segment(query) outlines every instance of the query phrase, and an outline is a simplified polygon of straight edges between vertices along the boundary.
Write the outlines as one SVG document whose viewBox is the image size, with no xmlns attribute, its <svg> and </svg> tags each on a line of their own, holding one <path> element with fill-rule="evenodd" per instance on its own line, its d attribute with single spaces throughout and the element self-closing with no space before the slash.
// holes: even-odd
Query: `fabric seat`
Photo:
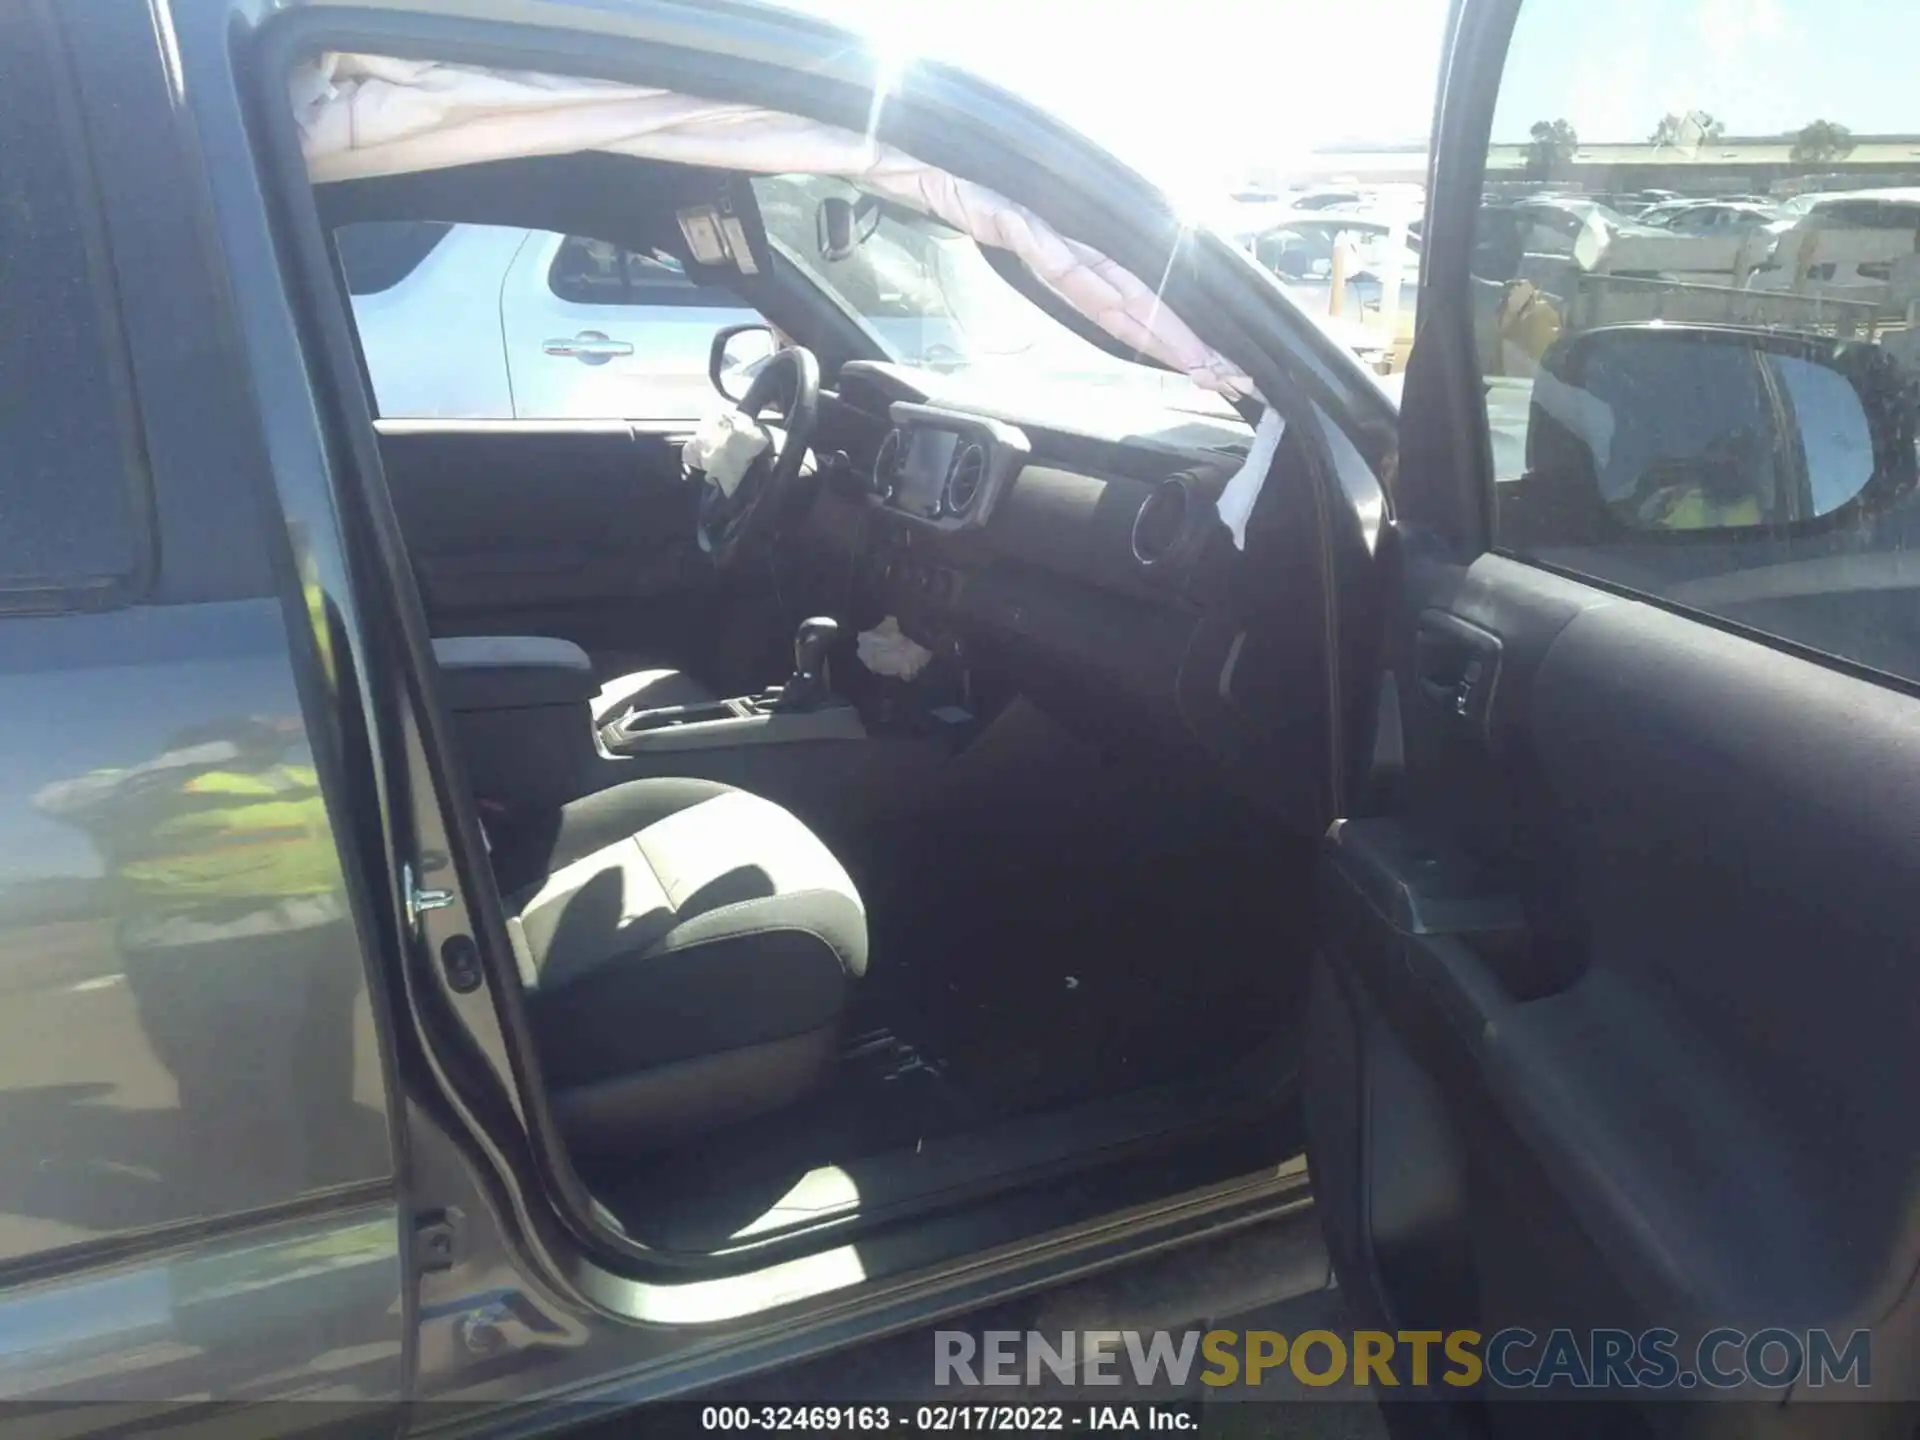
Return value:
<svg viewBox="0 0 1920 1440">
<path fill-rule="evenodd" d="M 556 1117 L 574 1147 L 601 1153 L 645 1149 L 788 1103 L 814 1087 L 832 1061 L 850 985 L 866 971 L 867 935 L 863 903 L 840 862 L 788 811 L 752 794 L 706 780 L 660 779 L 631 782 L 568 804 L 542 834 L 520 836 L 494 858 L 517 947 L 531 1025 Z"/>
</svg>

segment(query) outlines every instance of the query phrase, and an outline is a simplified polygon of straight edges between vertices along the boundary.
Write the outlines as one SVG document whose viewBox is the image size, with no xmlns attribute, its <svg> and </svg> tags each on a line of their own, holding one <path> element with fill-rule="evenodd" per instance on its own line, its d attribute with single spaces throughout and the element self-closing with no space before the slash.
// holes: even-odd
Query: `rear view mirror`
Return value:
<svg viewBox="0 0 1920 1440">
<path fill-rule="evenodd" d="M 715 334 L 710 348 L 709 377 L 716 390 L 726 399 L 738 403 L 747 393 L 759 371 L 778 350 L 778 343 L 770 327 L 764 324 L 746 323 L 723 328 Z"/>
<path fill-rule="evenodd" d="M 853 205 L 847 200 L 836 197 L 829 197 L 820 201 L 816 213 L 818 247 L 821 258 L 831 262 L 843 261 L 851 256 L 857 247 L 855 213 Z"/>
<path fill-rule="evenodd" d="M 1877 346 L 1783 332 L 1653 324 L 1601 328 L 1562 338 L 1547 349 L 1532 387 L 1521 510 L 1562 544 L 1580 534 L 1597 541 L 1628 533 L 1665 534 L 1824 530 L 1883 511 L 1913 489 L 1916 473 L 1916 385 L 1907 371 Z"/>
<path fill-rule="evenodd" d="M 838 197 L 825 197 L 816 208 L 817 246 L 820 258 L 831 263 L 846 260 L 875 233 L 882 215 L 882 204 L 873 196 L 864 196 L 857 202 Z"/>
</svg>

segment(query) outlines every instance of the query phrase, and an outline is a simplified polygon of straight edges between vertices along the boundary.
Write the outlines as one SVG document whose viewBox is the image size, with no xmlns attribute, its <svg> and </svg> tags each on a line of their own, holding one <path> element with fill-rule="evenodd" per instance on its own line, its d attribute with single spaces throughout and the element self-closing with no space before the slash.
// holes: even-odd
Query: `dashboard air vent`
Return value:
<svg viewBox="0 0 1920 1440">
<path fill-rule="evenodd" d="M 894 428 L 883 440 L 875 459 L 872 484 L 873 493 L 885 501 L 891 502 L 894 497 L 898 482 L 898 470 L 903 444 L 902 431 Z"/>
<path fill-rule="evenodd" d="M 969 444 L 961 451 L 948 478 L 945 495 L 947 513 L 956 516 L 965 515 L 976 502 L 986 475 L 986 457 L 983 448 L 977 444 Z"/>
<path fill-rule="evenodd" d="M 1180 553 L 1189 535 L 1192 496 L 1186 481 L 1176 478 L 1161 483 L 1145 499 L 1136 515 L 1132 530 L 1132 550 L 1137 561 L 1147 568 L 1158 568 Z"/>
</svg>

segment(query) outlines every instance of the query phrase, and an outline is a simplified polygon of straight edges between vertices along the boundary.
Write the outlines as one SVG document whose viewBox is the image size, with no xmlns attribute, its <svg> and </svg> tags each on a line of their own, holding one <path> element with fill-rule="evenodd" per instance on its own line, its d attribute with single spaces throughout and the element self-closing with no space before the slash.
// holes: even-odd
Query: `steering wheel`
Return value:
<svg viewBox="0 0 1920 1440">
<path fill-rule="evenodd" d="M 753 546 L 771 536 L 799 493 L 802 466 L 819 417 L 819 366 L 814 354 L 801 346 L 780 348 L 760 370 L 736 409 L 757 423 L 761 413 L 779 400 L 784 410 L 784 439 L 776 439 L 774 451 L 756 458 L 728 497 L 710 477 L 705 481 L 697 510 L 696 539 L 718 568 L 728 568 Z"/>
</svg>

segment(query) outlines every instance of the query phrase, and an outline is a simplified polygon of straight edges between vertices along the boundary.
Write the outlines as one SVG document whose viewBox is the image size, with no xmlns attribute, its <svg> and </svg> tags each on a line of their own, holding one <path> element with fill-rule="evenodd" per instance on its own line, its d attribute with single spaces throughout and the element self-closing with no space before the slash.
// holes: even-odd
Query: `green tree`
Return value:
<svg viewBox="0 0 1920 1440">
<path fill-rule="evenodd" d="M 1566 119 L 1536 122 L 1530 129 L 1531 140 L 1527 152 L 1527 175 L 1538 182 L 1551 180 L 1563 174 L 1570 165 L 1578 148 L 1578 135 Z"/>
<path fill-rule="evenodd" d="M 1724 137 L 1726 127 L 1722 121 L 1702 110 L 1694 110 L 1683 116 L 1671 113 L 1664 116 L 1649 138 L 1649 143 L 1657 147 L 1674 146 L 1691 146 L 1718 141 Z"/>
<path fill-rule="evenodd" d="M 1792 134 L 1793 146 L 1790 152 L 1790 160 L 1797 165 L 1817 167 L 1845 157 L 1855 148 L 1849 127 L 1822 119 L 1816 119 Z"/>
</svg>

